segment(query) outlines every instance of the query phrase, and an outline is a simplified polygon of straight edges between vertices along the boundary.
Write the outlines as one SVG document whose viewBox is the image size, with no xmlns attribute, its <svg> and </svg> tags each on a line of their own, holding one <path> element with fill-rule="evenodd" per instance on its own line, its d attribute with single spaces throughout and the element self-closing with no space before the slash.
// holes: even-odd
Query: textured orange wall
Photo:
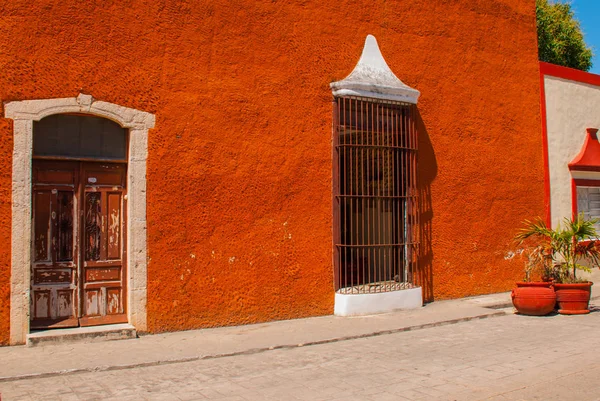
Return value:
<svg viewBox="0 0 600 401">
<path fill-rule="evenodd" d="M 102 100 L 157 114 L 156 128 L 150 132 L 148 170 L 148 325 L 152 332 L 329 314 L 333 309 L 331 233 L 331 94 L 328 84 L 347 75 L 358 60 L 366 34 L 374 33 L 390 66 L 403 81 L 420 90 L 421 166 L 427 229 L 425 243 L 428 297 L 443 298 L 506 290 L 520 274 L 520 267 L 503 258 L 518 221 L 543 213 L 542 155 L 534 2 L 530 0 L 428 0 L 356 2 L 347 0 L 299 2 L 257 1 L 36 1 L 11 0 L 0 3 L 0 101 L 76 96 L 81 91 Z M 9 249 L 10 162 L 12 124 L 0 119 L 0 249 Z M 7 341 L 9 255 L 0 254 L 0 341 Z"/>
</svg>

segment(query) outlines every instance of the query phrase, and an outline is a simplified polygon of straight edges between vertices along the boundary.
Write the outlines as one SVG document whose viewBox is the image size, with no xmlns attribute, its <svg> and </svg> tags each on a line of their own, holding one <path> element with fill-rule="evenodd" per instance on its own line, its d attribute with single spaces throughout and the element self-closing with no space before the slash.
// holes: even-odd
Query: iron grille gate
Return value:
<svg viewBox="0 0 600 401">
<path fill-rule="evenodd" d="M 334 254 L 336 291 L 343 293 L 368 293 L 393 291 L 412 287 L 412 277 L 416 270 L 418 246 L 418 224 L 416 168 L 417 160 L 417 140 L 413 117 L 415 105 L 350 97 L 334 98 L 334 150 L 333 155 L 334 193 Z"/>
</svg>

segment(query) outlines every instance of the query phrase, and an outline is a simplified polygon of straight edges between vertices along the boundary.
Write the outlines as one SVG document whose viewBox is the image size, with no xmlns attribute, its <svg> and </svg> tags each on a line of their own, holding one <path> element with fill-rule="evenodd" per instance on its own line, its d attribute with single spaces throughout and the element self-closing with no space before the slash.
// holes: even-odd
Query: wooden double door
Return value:
<svg viewBox="0 0 600 401">
<path fill-rule="evenodd" d="M 98 325 L 127 322 L 126 307 L 126 164 L 94 162 L 34 160 L 32 173 L 32 204 L 33 226 L 31 280 L 31 328 L 36 329 Z"/>
</svg>

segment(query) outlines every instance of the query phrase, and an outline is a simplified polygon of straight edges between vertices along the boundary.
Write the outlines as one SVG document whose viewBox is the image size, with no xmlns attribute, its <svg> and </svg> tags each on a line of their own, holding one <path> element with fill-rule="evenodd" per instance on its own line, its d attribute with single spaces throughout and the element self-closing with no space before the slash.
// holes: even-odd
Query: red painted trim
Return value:
<svg viewBox="0 0 600 401">
<path fill-rule="evenodd" d="M 600 170 L 600 165 L 598 166 L 576 166 L 570 165 L 568 166 L 570 171 L 584 171 L 599 172 Z"/>
<path fill-rule="evenodd" d="M 575 219 L 578 214 L 577 197 L 577 192 L 576 188 L 577 188 L 576 180 L 572 179 L 571 180 L 571 189 L 572 209 L 572 214 L 571 219 Z"/>
<path fill-rule="evenodd" d="M 597 86 L 600 86 L 600 75 L 594 74 L 571 68 L 556 65 L 544 62 L 540 62 L 540 72 L 542 76 L 546 75 L 579 82 Z"/>
<path fill-rule="evenodd" d="M 579 186 L 592 187 L 600 187 L 600 180 L 584 179 L 572 179 L 575 185 Z"/>
<path fill-rule="evenodd" d="M 544 177 L 544 195 L 545 215 L 546 225 L 551 228 L 550 185 L 549 170 L 548 147 L 547 124 L 545 93 L 544 76 L 542 65 L 547 63 L 540 63 L 540 97 L 541 117 L 542 125 L 543 147 Z"/>
</svg>

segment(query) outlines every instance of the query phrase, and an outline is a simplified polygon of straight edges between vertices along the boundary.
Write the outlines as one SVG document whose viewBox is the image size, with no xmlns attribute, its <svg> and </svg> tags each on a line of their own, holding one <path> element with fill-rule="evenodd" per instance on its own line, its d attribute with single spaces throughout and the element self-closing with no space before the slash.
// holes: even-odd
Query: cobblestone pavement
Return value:
<svg viewBox="0 0 600 401">
<path fill-rule="evenodd" d="M 82 400 L 105 399 L 128 400 L 293 400 L 593 400 L 600 400 L 600 310 L 584 316 L 529 317 L 512 315 L 420 330 L 326 344 L 166 365 L 0 382 L 1 400 Z"/>
</svg>

